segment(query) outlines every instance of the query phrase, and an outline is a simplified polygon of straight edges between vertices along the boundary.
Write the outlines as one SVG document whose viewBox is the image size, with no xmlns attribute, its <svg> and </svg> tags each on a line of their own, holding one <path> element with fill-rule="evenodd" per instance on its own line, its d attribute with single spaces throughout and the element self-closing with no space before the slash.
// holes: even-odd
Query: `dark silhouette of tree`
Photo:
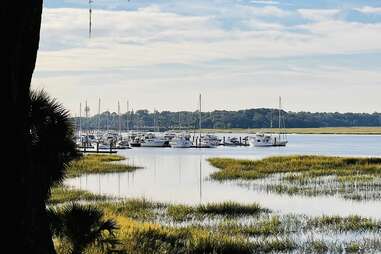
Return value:
<svg viewBox="0 0 381 254">
<path fill-rule="evenodd" d="M 7 194 L 4 201 L 9 208 L 4 216 L 8 223 L 12 223 L 12 229 L 16 230 L 15 234 L 9 233 L 9 238 L 5 237 L 4 242 L 13 242 L 17 235 L 17 244 L 11 245 L 11 253 L 54 253 L 52 242 L 49 238 L 44 201 L 46 197 L 46 192 L 42 196 L 40 186 L 46 178 L 41 179 L 35 173 L 36 169 L 32 161 L 32 145 L 30 131 L 30 83 L 35 66 L 39 41 L 42 7 L 42 0 L 30 0 L 26 1 L 3 1 L 0 7 L 0 25 L 2 36 L 0 76 L 2 90 L 0 94 L 3 107 L 2 119 L 7 119 L 7 124 L 2 124 L 4 133 L 3 142 L 8 145 L 2 153 L 3 163 L 8 164 L 4 171 L 9 174 L 6 182 L 16 189 L 11 194 Z"/>
<path fill-rule="evenodd" d="M 60 240 L 62 244 L 68 246 L 68 252 L 72 254 L 81 254 L 88 247 L 92 246 L 100 248 L 104 251 L 109 251 L 113 249 L 118 242 L 115 236 L 116 231 L 118 228 L 116 224 L 113 220 L 107 220 L 103 218 L 104 214 L 101 210 L 91 206 L 84 206 L 73 203 L 63 208 L 52 208 L 48 209 L 48 216 L 51 223 L 51 230 L 56 237 Z"/>
<path fill-rule="evenodd" d="M 58 103 L 55 99 L 51 99 L 44 91 L 32 91 L 30 94 L 30 105 L 29 130 L 31 146 L 30 148 L 31 156 L 31 162 L 33 169 L 33 174 L 34 184 L 33 193 L 41 202 L 35 207 L 36 211 L 39 215 L 39 230 L 37 233 L 41 236 L 45 236 L 45 243 L 52 245 L 51 234 L 49 230 L 48 221 L 46 215 L 45 203 L 49 197 L 50 189 L 53 185 L 62 181 L 64 176 L 66 165 L 72 160 L 78 156 L 75 144 L 73 138 L 73 128 L 68 111 L 64 109 L 62 105 Z"/>
</svg>

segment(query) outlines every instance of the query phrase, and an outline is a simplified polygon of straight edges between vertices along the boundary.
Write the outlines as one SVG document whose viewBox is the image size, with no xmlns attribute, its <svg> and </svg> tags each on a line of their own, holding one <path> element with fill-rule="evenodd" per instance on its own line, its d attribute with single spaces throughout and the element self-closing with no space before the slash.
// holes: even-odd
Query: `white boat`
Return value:
<svg viewBox="0 0 381 254">
<path fill-rule="evenodd" d="M 251 146 L 256 147 L 267 147 L 282 146 L 286 146 L 288 142 L 288 141 L 283 138 L 283 140 L 281 135 L 276 135 L 261 133 L 257 133 L 255 136 L 250 138 L 249 142 Z"/>
<path fill-rule="evenodd" d="M 179 137 L 172 139 L 169 144 L 170 144 L 171 147 L 176 148 L 190 148 L 194 145 L 193 144 L 187 137 L 183 136 L 179 136 Z"/>
<path fill-rule="evenodd" d="M 116 149 L 131 149 L 131 148 L 128 141 L 126 140 L 120 140 L 122 141 L 118 141 L 116 144 Z"/>
<path fill-rule="evenodd" d="M 168 146 L 168 141 L 163 139 L 157 138 L 146 138 L 148 139 L 144 139 L 140 144 L 141 147 L 164 147 Z"/>
<path fill-rule="evenodd" d="M 214 148 L 218 146 L 218 144 L 217 144 L 211 140 L 207 139 L 201 139 L 201 141 L 199 145 L 198 146 L 198 147 L 203 148 Z"/>
<path fill-rule="evenodd" d="M 223 144 L 223 145 L 228 146 L 239 146 L 240 144 L 240 140 L 239 142 L 238 138 L 234 137 L 228 137 Z"/>
<path fill-rule="evenodd" d="M 287 136 L 285 132 L 286 131 L 282 131 L 285 127 L 284 119 L 282 118 L 281 101 L 281 97 L 279 97 L 279 133 L 277 134 L 267 134 L 262 132 L 256 133 L 256 135 L 255 136 L 250 138 L 249 141 L 250 146 L 257 147 L 283 147 L 287 145 L 288 143 Z"/>
</svg>

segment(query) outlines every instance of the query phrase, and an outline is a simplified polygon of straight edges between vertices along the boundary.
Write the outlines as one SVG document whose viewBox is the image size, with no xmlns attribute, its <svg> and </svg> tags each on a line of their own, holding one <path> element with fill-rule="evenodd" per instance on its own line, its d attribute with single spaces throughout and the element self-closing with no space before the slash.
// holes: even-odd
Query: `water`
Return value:
<svg viewBox="0 0 381 254">
<path fill-rule="evenodd" d="M 346 216 L 356 214 L 362 216 L 381 219 L 381 200 L 371 201 L 352 201 L 333 196 L 324 196 L 314 197 L 282 195 L 264 191 L 239 181 L 231 181 L 222 183 L 210 180 L 209 175 L 217 170 L 205 160 L 211 157 L 220 157 L 258 159 L 276 155 L 304 154 L 338 156 L 381 156 L 381 136 L 307 135 L 289 135 L 290 144 L 286 147 L 262 148 L 240 147 L 222 147 L 211 149 L 184 149 L 162 148 L 136 148 L 129 150 L 120 150 L 118 153 L 127 157 L 130 164 L 145 167 L 134 172 L 102 175 L 88 175 L 66 180 L 67 185 L 96 193 L 110 195 L 118 197 L 139 198 L 144 198 L 154 201 L 173 203 L 192 204 L 227 201 L 235 201 L 245 203 L 251 203 L 256 202 L 280 214 L 302 214 L 314 216 L 323 215 L 337 215 Z M 238 134 L 225 134 L 225 136 L 235 136 Z"/>
</svg>

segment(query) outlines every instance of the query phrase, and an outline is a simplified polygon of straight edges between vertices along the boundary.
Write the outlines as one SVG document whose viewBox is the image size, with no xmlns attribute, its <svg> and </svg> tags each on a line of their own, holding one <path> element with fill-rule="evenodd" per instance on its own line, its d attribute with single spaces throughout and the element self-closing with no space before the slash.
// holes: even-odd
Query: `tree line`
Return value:
<svg viewBox="0 0 381 254">
<path fill-rule="evenodd" d="M 148 110 L 139 110 L 119 115 L 117 113 L 107 111 L 94 116 L 81 118 L 77 117 L 72 119 L 77 128 L 95 130 L 100 129 L 117 130 L 120 128 L 122 130 L 151 130 L 188 129 L 199 128 L 199 123 L 200 115 L 198 111 L 191 112 L 187 111 L 176 112 L 162 111 L 149 112 Z M 368 127 L 374 127 L 381 126 L 381 113 L 330 113 L 324 112 L 320 113 L 302 112 L 291 112 L 281 111 L 282 119 L 282 126 L 289 128 L 308 128 L 331 127 L 353 127 L 357 126 Z M 256 109 L 252 109 L 233 111 L 217 110 L 210 112 L 202 112 L 201 117 L 201 124 L 202 128 L 218 129 L 233 128 L 263 128 L 278 127 L 279 123 L 279 111 L 275 109 L 261 108 Z"/>
</svg>

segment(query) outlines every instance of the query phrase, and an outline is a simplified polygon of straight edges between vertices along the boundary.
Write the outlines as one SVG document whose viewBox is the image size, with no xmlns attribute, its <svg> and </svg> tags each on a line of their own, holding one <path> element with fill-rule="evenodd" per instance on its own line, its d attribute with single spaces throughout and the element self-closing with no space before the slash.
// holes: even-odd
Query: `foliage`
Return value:
<svg viewBox="0 0 381 254">
<path fill-rule="evenodd" d="M 310 128 L 333 127 L 376 126 L 381 127 L 381 113 L 375 113 L 371 114 L 363 113 L 321 113 L 299 112 L 289 112 L 283 111 L 282 113 L 285 119 L 285 126 L 289 128 Z M 251 109 L 235 111 L 228 111 L 218 110 L 210 112 L 202 112 L 202 128 L 208 129 L 219 128 L 217 129 L 236 128 L 241 128 L 245 129 L 252 128 L 264 128 L 277 127 L 278 118 L 277 117 L 277 109 L 258 108 L 256 109 Z M 129 121 L 129 128 L 140 129 L 144 127 L 150 127 L 152 131 L 154 128 L 154 121 L 155 115 L 158 122 L 158 126 L 163 130 L 177 128 L 198 128 L 199 113 L 197 111 L 193 112 L 186 111 L 178 112 L 171 112 L 167 111 L 157 112 L 150 112 L 147 110 L 139 110 L 135 112 L 130 112 L 121 116 L 123 123 L 127 124 L 127 118 Z M 106 112 L 102 113 L 98 118 L 98 115 L 88 118 L 81 118 L 82 127 L 88 129 L 96 129 L 99 118 L 101 129 L 118 129 L 118 115 L 114 112 Z M 74 121 L 79 122 L 77 117 Z"/>
</svg>

